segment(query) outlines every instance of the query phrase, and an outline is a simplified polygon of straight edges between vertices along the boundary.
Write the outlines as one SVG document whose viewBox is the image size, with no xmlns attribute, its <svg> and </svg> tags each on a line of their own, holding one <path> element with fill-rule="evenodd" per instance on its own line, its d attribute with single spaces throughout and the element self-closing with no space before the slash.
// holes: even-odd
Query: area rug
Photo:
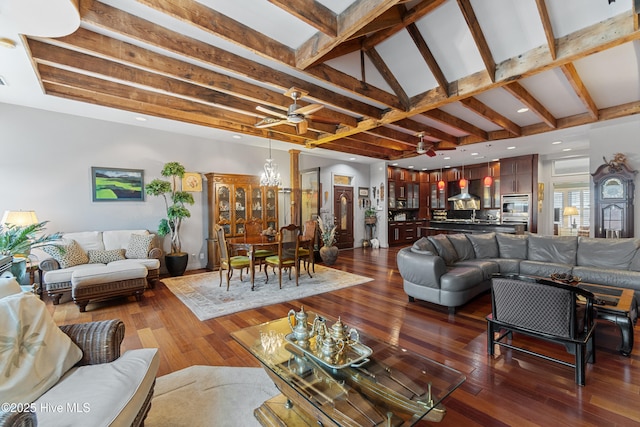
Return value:
<svg viewBox="0 0 640 427">
<path fill-rule="evenodd" d="M 278 277 L 269 272 L 269 283 L 266 283 L 263 271 L 256 271 L 254 291 L 251 291 L 251 285 L 249 276 L 244 274 L 244 280 L 240 282 L 239 273 L 235 272 L 230 284 L 230 290 L 226 291 L 226 279 L 223 275 L 222 286 L 219 286 L 219 272 L 211 272 L 164 279 L 162 281 L 201 321 L 237 312 L 305 297 L 365 283 L 374 279 L 322 266 L 317 264 L 311 279 L 306 272 L 299 277 L 299 286 L 296 287 L 294 278 L 288 280 L 288 275 L 283 274 L 282 289 L 278 288 Z"/>
<path fill-rule="evenodd" d="M 280 393 L 262 368 L 217 367 L 197 365 L 157 378 L 151 409 L 145 421 L 145 427 L 171 427 L 182 426 L 197 427 L 201 426 L 232 427 L 250 427 L 259 425 L 252 412 L 265 401 Z"/>
</svg>

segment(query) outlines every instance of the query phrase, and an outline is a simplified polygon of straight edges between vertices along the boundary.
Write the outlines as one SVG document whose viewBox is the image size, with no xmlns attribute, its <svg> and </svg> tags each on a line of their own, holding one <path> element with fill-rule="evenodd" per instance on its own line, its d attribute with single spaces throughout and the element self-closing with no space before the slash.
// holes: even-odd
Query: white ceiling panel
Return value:
<svg viewBox="0 0 640 427">
<path fill-rule="evenodd" d="M 534 124 L 540 121 L 539 117 L 534 113 L 530 111 L 523 113 L 518 113 L 517 110 L 527 107 L 523 103 L 505 90 L 501 88 L 497 88 L 478 95 L 476 98 L 489 107 L 503 116 L 520 126 L 524 126 Z"/>
<path fill-rule="evenodd" d="M 415 23 L 448 81 L 454 81 L 463 77 L 484 69 L 484 64 L 463 16 L 456 2 L 450 0 Z"/>
<path fill-rule="evenodd" d="M 448 104 L 440 108 L 442 110 L 457 117 L 482 129 L 486 131 L 495 131 L 503 129 L 490 121 L 482 117 L 465 107 L 459 102 Z"/>
<path fill-rule="evenodd" d="M 607 18 L 610 18 L 630 10 L 632 5 L 631 0 L 616 0 L 612 3 L 607 0 L 546 0 L 547 9 L 549 14 L 555 38 L 562 37 L 566 35 L 599 22 Z"/>
<path fill-rule="evenodd" d="M 536 99 L 556 118 L 568 117 L 586 112 L 586 108 L 582 102 L 578 97 L 566 78 L 563 72 L 558 69 L 554 69 L 520 80 L 520 84 L 531 93 L 535 95 Z"/>
<path fill-rule="evenodd" d="M 493 0 L 489 1 L 483 0 L 472 0 L 473 9 L 491 52 L 494 60 L 497 63 L 516 56 L 546 43 L 546 39 L 543 26 L 539 18 L 535 0 Z"/>
</svg>

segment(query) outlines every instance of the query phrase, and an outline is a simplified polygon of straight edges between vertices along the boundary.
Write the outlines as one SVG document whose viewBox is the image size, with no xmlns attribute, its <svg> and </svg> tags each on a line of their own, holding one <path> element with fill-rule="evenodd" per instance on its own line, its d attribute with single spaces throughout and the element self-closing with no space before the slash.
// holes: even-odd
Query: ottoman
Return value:
<svg viewBox="0 0 640 427">
<path fill-rule="evenodd" d="M 91 301 L 101 300 L 118 296 L 125 296 L 134 295 L 139 302 L 147 284 L 146 278 L 148 271 L 145 266 L 138 264 L 129 264 L 127 265 L 96 265 L 95 267 L 78 270 L 73 272 L 71 279 L 72 295 L 73 300 L 79 307 L 80 312 L 85 312 L 87 304 Z"/>
</svg>

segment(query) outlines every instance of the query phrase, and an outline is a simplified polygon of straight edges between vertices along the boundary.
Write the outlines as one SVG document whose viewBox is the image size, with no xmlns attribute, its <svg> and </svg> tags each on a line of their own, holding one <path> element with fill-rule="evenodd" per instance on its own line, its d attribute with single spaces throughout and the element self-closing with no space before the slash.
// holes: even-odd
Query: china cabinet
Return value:
<svg viewBox="0 0 640 427">
<path fill-rule="evenodd" d="M 635 186 L 634 181 L 637 171 L 629 168 L 626 163 L 616 163 L 610 162 L 602 165 L 592 174 L 594 182 L 595 226 L 594 237 L 619 238 L 634 237 L 634 211 L 633 204 Z"/>
<path fill-rule="evenodd" d="M 278 187 L 261 187 L 259 176 L 248 175 L 205 173 L 207 181 L 208 211 L 209 215 L 208 222 L 209 235 L 208 242 L 208 259 L 207 268 L 212 270 L 218 267 L 217 245 L 215 241 L 214 225 L 218 224 L 224 229 L 226 238 L 243 236 L 245 224 L 250 220 L 262 220 L 263 230 L 269 227 L 278 230 Z"/>
</svg>

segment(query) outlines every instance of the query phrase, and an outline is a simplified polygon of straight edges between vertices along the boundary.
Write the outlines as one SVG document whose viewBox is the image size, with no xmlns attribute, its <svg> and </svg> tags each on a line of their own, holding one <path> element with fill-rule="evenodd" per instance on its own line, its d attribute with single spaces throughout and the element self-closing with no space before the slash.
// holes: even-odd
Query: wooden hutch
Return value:
<svg viewBox="0 0 640 427">
<path fill-rule="evenodd" d="M 270 227 L 277 230 L 278 226 L 278 187 L 264 187 L 260 185 L 260 177 L 252 175 L 205 173 L 207 181 L 208 219 L 208 231 L 207 248 L 208 256 L 207 269 L 214 270 L 219 266 L 219 258 L 216 238 L 213 225 L 218 224 L 225 230 L 225 237 L 229 238 L 243 236 L 245 223 L 250 220 L 262 220 L 263 229 Z"/>
</svg>

